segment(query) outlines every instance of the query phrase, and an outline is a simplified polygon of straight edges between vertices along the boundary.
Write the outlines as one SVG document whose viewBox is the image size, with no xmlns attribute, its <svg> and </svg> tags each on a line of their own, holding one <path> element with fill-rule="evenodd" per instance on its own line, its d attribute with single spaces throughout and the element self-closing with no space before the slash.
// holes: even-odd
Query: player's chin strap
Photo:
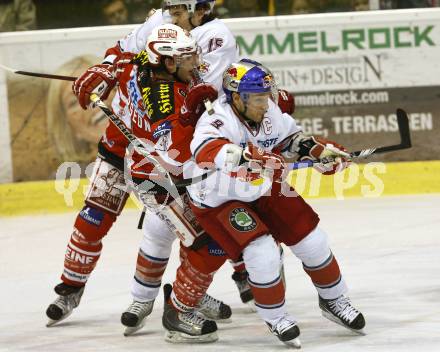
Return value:
<svg viewBox="0 0 440 352">
<path fill-rule="evenodd" d="M 353 160 L 366 158 L 374 154 L 378 154 L 383 153 L 405 149 L 411 148 L 412 146 L 409 125 L 409 120 L 406 112 L 402 109 L 398 108 L 396 111 L 397 122 L 398 124 L 398 129 L 400 137 L 400 142 L 399 144 L 382 147 L 377 147 L 366 149 L 361 150 L 354 152 L 348 154 L 347 160 Z M 304 168 L 312 167 L 317 164 L 324 164 L 334 162 L 334 158 L 325 158 L 315 161 L 307 160 L 299 162 L 290 163 L 288 169 L 293 170 Z"/>
</svg>

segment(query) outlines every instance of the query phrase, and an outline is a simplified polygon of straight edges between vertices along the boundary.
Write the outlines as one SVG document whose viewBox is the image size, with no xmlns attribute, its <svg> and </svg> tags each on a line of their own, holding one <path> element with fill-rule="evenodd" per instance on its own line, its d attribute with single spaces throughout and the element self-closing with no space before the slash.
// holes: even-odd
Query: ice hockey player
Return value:
<svg viewBox="0 0 440 352">
<path fill-rule="evenodd" d="M 205 181 L 188 186 L 191 206 L 200 224 L 228 255 L 235 260 L 242 252 L 258 313 L 268 326 L 270 331 L 286 344 L 298 345 L 299 328 L 295 319 L 287 313 L 285 306 L 285 294 L 279 271 L 280 254 L 275 241 L 283 243 L 302 261 L 305 272 L 309 275 L 318 293 L 320 307 L 324 316 L 356 332 L 362 332 L 365 322 L 363 315 L 351 303 L 346 294 L 347 288 L 334 255 L 329 246 L 326 233 L 318 227 L 319 217 L 307 203 L 283 181 L 287 162 L 307 159 L 316 161 L 324 158 L 333 158 L 326 164 L 320 165 L 319 170 L 328 175 L 345 168 L 347 151 L 337 143 L 304 134 L 291 117 L 281 112 L 274 102 L 277 96 L 273 76 L 267 68 L 254 61 L 245 59 L 231 65 L 224 74 L 223 86 L 226 96 L 213 103 L 214 115 L 205 112 L 198 121 L 191 144 L 191 150 L 199 170 L 184 173 L 187 178 L 210 169 L 214 171 Z"/>
<path fill-rule="evenodd" d="M 181 188 L 183 208 L 169 195 L 170 189 L 158 182 L 161 171 L 141 155 L 129 149 L 129 153 L 131 159 L 128 163 L 136 191 L 149 211 L 144 221 L 144 235 L 141 245 L 141 270 L 135 274 L 147 284 L 134 286 L 135 301 L 131 306 L 130 311 L 122 315 L 122 322 L 127 325 L 126 336 L 139 329 L 143 322 L 144 317 L 151 313 L 171 251 L 172 244 L 176 238 L 176 232 L 184 246 L 193 248 L 191 250 L 182 246 L 181 255 L 181 264 L 177 272 L 175 286 L 177 293 L 171 302 L 171 289 L 167 286 L 164 290 L 167 294 L 163 318 L 163 324 L 167 331 L 166 340 L 172 342 L 209 342 L 217 339 L 215 322 L 205 319 L 224 320 L 230 318 L 231 312 L 229 307 L 207 295 L 206 292 L 218 267 L 212 268 L 204 263 L 199 271 L 197 250 L 207 254 L 208 261 L 218 261 L 218 253 L 208 254 L 212 242 L 194 221 L 194 217 L 188 203 L 184 199 L 185 187 Z M 187 90 L 187 83 L 193 79 L 193 72 L 200 63 L 200 51 L 195 41 L 188 32 L 173 24 L 166 24 L 156 28 L 147 40 L 146 49 L 134 58 L 134 65 L 128 65 L 120 76 L 119 85 L 113 106 L 122 120 L 132 121 L 132 132 L 137 138 L 151 143 L 153 155 L 159 155 L 161 163 L 169 169 L 177 178 L 182 176 L 181 167 L 192 156 L 189 148 L 195 123 L 205 109 L 204 104 L 205 99 L 213 100 L 217 99 L 217 90 L 209 84 L 200 83 Z M 172 223 L 176 229 L 174 231 L 163 225 L 164 221 Z M 169 149 L 178 152 L 171 157 L 167 154 Z M 156 203 L 147 197 L 154 194 Z M 222 253 L 222 263 L 227 259 Z M 143 320 L 139 326 L 139 316 Z"/>
<path fill-rule="evenodd" d="M 68 247 L 68 251 L 66 257 L 65 269 L 62 277 L 63 281 L 55 289 L 59 296 L 47 309 L 47 314 L 50 320 L 48 326 L 60 321 L 69 316 L 73 309 L 79 304 L 88 275 L 94 267 L 99 256 L 99 252 L 93 252 L 93 250 L 100 250 L 101 244 L 96 237 L 101 234 L 96 232 L 106 214 L 102 215 L 103 211 L 87 206 L 80 214 L 81 219 L 84 219 L 90 224 L 86 227 L 82 226 L 89 236 L 81 234 L 81 229 L 82 222 L 77 220 L 75 230 Z M 207 295 L 203 299 L 199 310 L 209 317 L 216 319 L 228 319 L 230 315 L 230 309 L 221 302 Z M 112 179 L 112 186 L 115 187 L 115 193 L 121 195 L 125 189 L 125 181 L 122 175 L 123 164 L 122 159 L 117 170 L 113 169 L 108 170 L 107 174 L 115 176 Z M 154 287 L 153 290 L 159 291 L 161 275 L 165 268 L 161 271 L 154 268 L 154 279 L 148 276 L 148 268 L 145 268 L 142 277 L 145 280 L 153 280 L 155 285 L 159 282 L 159 287 Z M 167 109 L 163 110 L 163 105 L 166 99 L 165 98 L 160 101 L 159 107 L 162 109 L 160 117 L 155 115 L 154 118 L 161 118 L 166 116 L 172 112 Z M 136 103 L 131 119 L 138 118 L 140 122 L 143 114 Z M 118 79 L 122 79 L 121 74 L 126 63 L 120 62 L 119 71 L 118 75 L 114 75 Z M 186 83 L 175 89 L 177 92 L 184 94 L 186 87 Z M 93 184 L 98 185 L 109 177 L 101 176 Z M 132 324 L 133 318 L 125 314 L 122 319 L 128 318 L 128 325 Z M 145 306 L 141 304 L 142 308 L 153 308 L 151 299 Z M 162 227 L 157 230 L 163 232 L 166 227 L 165 223 L 161 223 Z M 121 97 L 120 93 L 114 101 L 121 103 Z M 126 143 L 121 141 L 121 143 L 116 143 L 120 149 Z M 123 109 L 119 105 L 118 112 L 123 115 Z M 133 308 L 134 312 L 139 312 L 137 304 Z M 166 85 L 161 83 L 157 85 L 161 89 Z M 151 105 L 147 105 L 147 110 L 150 114 Z M 92 238 L 97 240 L 91 243 L 87 242 Z M 167 93 L 162 91 L 156 93 L 163 95 Z M 143 95 L 139 94 L 140 101 L 142 102 Z M 151 292 L 147 292 L 147 298 L 151 296 Z M 124 203 L 126 199 L 126 192 L 123 196 Z M 146 311 L 139 311 L 146 316 Z M 147 285 L 145 290 L 152 289 Z M 122 190 L 116 186 L 124 186 Z M 161 265 L 165 264 L 162 257 Z M 195 46 L 195 40 L 190 43 Z M 175 92 L 168 92 L 172 96 Z M 189 81 L 189 78 L 185 78 L 184 81 Z M 157 262 L 152 264 L 157 267 Z M 120 139 L 121 135 L 115 135 Z M 129 116 L 128 122 L 132 121 Z M 114 221 L 114 216 L 110 219 Z M 86 200 L 89 204 L 90 199 Z M 124 155 L 125 151 L 120 154 Z M 178 66 L 176 70 L 180 70 Z M 176 73 L 176 77 L 180 76 Z M 127 116 L 121 116 L 123 118 Z"/>
</svg>

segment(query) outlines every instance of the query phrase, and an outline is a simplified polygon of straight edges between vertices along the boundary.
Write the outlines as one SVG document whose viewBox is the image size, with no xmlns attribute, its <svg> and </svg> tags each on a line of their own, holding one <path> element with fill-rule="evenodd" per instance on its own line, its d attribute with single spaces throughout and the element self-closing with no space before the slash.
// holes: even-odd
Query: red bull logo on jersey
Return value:
<svg viewBox="0 0 440 352">
<path fill-rule="evenodd" d="M 206 62 L 204 62 L 199 65 L 198 70 L 201 74 L 204 74 L 208 73 L 210 64 Z"/>
</svg>

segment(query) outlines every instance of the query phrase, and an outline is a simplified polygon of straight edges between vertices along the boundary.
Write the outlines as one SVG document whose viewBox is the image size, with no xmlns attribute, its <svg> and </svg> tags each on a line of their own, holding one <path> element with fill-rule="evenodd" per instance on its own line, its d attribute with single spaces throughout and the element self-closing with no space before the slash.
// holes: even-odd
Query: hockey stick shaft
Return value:
<svg viewBox="0 0 440 352">
<path fill-rule="evenodd" d="M 74 81 L 78 78 L 77 77 L 49 74 L 43 73 L 39 73 L 24 71 L 14 69 L 1 64 L 0 63 L 0 68 L 1 68 L 7 71 L 17 74 L 29 76 L 41 78 L 53 79 L 69 81 Z"/>
<path fill-rule="evenodd" d="M 396 114 L 400 139 L 400 143 L 395 145 L 366 149 L 361 150 L 350 153 L 350 157 L 349 160 L 364 158 L 369 157 L 370 155 L 383 153 L 400 150 L 411 148 L 412 145 L 410 135 L 409 120 L 406 112 L 402 109 L 397 109 Z M 327 163 L 332 161 L 331 159 L 327 160 L 323 160 L 315 161 L 308 160 L 289 164 L 289 170 L 295 170 L 305 168 L 312 167 L 317 164 Z"/>
</svg>

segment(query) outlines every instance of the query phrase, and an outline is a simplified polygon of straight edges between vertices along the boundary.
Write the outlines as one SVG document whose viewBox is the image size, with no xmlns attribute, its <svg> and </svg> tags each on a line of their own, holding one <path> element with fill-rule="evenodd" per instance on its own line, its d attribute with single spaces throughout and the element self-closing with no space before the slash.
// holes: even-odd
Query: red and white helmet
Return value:
<svg viewBox="0 0 440 352">
<path fill-rule="evenodd" d="M 215 4 L 215 0 L 164 0 L 163 3 L 163 9 L 168 9 L 170 6 L 185 5 L 189 13 L 194 13 L 195 9 L 198 4 L 205 4 L 205 3 L 209 5 L 210 9 L 208 12 L 211 12 L 213 9 Z"/>
<path fill-rule="evenodd" d="M 196 41 L 189 32 L 173 24 L 164 24 L 155 28 L 148 38 L 146 45 L 146 51 L 148 55 L 149 63 L 153 65 L 160 65 L 162 57 L 169 57 L 176 59 L 187 55 L 200 54 L 200 49 L 197 44 Z"/>
</svg>

